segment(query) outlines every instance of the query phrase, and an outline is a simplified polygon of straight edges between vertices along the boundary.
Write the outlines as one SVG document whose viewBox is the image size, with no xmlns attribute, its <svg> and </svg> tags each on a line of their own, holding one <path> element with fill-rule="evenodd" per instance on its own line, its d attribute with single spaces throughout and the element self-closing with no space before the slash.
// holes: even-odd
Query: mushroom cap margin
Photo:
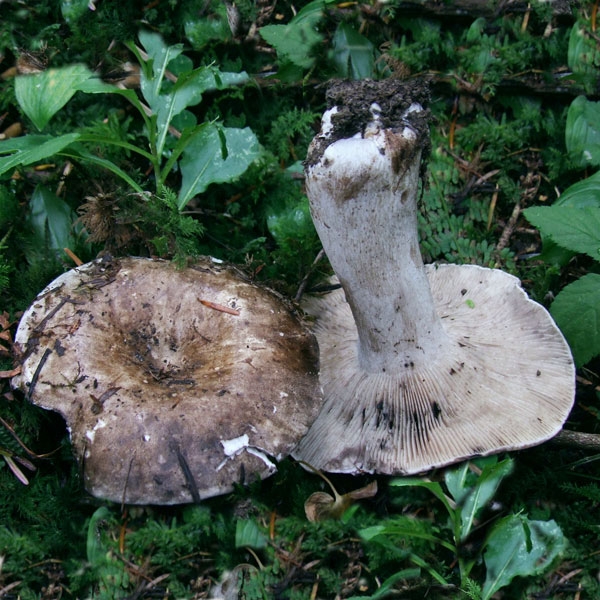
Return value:
<svg viewBox="0 0 600 600">
<path fill-rule="evenodd" d="M 575 392 L 575 368 L 568 344 L 545 308 L 529 299 L 517 278 L 502 271 L 470 265 L 427 265 L 426 269 L 436 307 L 450 341 L 440 353 L 423 365 L 399 364 L 396 373 L 367 373 L 360 369 L 357 352 L 358 333 L 342 289 L 306 303 L 305 310 L 316 317 L 314 328 L 321 351 L 321 378 L 325 399 L 322 411 L 293 455 L 324 471 L 350 473 L 415 474 L 477 456 L 530 447 L 548 440 L 560 430 L 573 405 Z"/>
<path fill-rule="evenodd" d="M 275 293 L 242 280 L 234 268 L 217 265 L 208 258 L 180 271 L 170 262 L 137 258 L 97 260 L 59 276 L 38 297 L 22 317 L 14 342 L 22 357 L 22 373 L 12 380 L 13 387 L 20 387 L 33 403 L 61 413 L 66 419 L 77 459 L 82 463 L 84 485 L 91 494 L 109 500 L 134 504 L 179 504 L 231 491 L 234 484 L 269 475 L 275 470 L 274 461 L 287 455 L 306 431 L 323 403 L 318 378 L 318 348 L 314 337 Z"/>
</svg>

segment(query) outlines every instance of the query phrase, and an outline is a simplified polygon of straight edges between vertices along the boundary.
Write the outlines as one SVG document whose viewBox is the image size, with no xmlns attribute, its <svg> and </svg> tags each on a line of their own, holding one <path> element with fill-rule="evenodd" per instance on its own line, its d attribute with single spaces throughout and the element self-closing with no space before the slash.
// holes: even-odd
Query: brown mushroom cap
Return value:
<svg viewBox="0 0 600 600">
<path fill-rule="evenodd" d="M 169 262 L 147 259 L 100 259 L 61 275 L 40 294 L 21 320 L 15 342 L 22 355 L 22 373 L 12 380 L 34 404 L 60 412 L 66 419 L 77 459 L 83 464 L 84 485 L 91 494 L 114 501 L 135 504 L 178 504 L 231 491 L 233 484 L 267 476 L 275 470 L 275 461 L 290 453 L 317 414 L 322 402 L 318 379 L 318 349 L 313 336 L 274 293 L 244 281 L 234 269 L 206 260 L 180 271 Z"/>
<path fill-rule="evenodd" d="M 426 270 L 435 306 L 450 343 L 425 364 L 398 364 L 395 372 L 370 373 L 359 367 L 358 333 L 350 307 L 341 290 L 308 301 L 305 308 L 316 317 L 315 330 L 321 351 L 321 380 L 326 400 L 321 413 L 293 454 L 321 470 L 346 473 L 373 472 L 392 474 L 413 474 L 471 457 L 524 448 L 538 444 L 554 436 L 561 428 L 573 405 L 575 382 L 574 364 L 567 343 L 546 310 L 528 298 L 517 278 L 504 272 L 471 265 L 427 265 Z"/>
</svg>

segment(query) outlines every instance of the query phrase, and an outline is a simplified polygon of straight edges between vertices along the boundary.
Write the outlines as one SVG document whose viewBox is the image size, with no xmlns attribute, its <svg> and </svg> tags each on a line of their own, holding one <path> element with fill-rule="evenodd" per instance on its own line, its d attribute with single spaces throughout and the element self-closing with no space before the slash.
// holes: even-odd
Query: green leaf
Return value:
<svg viewBox="0 0 600 600">
<path fill-rule="evenodd" d="M 26 166 L 48 158 L 60 152 L 79 139 L 80 135 L 77 133 L 72 133 L 57 137 L 38 135 L 30 135 L 0 142 L 0 155 L 5 154 L 7 155 L 0 158 L 0 175 L 10 171 L 18 166 Z"/>
<path fill-rule="evenodd" d="M 195 50 L 200 50 L 212 41 L 216 41 L 223 42 L 228 40 L 233 36 L 228 22 L 227 11 L 227 5 L 223 2 L 213 2 L 210 8 L 210 15 L 205 18 L 198 18 L 195 13 L 188 14 L 184 20 L 184 30 L 187 38 Z"/>
<path fill-rule="evenodd" d="M 76 160 L 79 160 L 91 163 L 102 168 L 104 168 L 118 176 L 132 188 L 136 193 L 143 194 L 144 190 L 124 171 L 113 162 L 90 153 L 81 148 L 77 149 L 74 148 L 72 151 L 65 151 L 60 154 Z"/>
<path fill-rule="evenodd" d="M 60 5 L 62 15 L 66 22 L 71 23 L 80 19 L 84 14 L 90 10 L 90 4 L 89 0 L 61 0 Z"/>
<path fill-rule="evenodd" d="M 312 48 L 324 38 L 317 30 L 316 26 L 322 15 L 321 10 L 310 13 L 305 17 L 298 20 L 294 19 L 288 25 L 268 25 L 260 28 L 259 32 L 265 41 L 276 49 L 280 61 L 288 61 L 304 69 L 310 69 L 314 64 L 315 60 L 312 54 Z"/>
<path fill-rule="evenodd" d="M 374 46 L 366 37 L 355 31 L 353 27 L 343 21 L 337 28 L 333 38 L 333 57 L 339 73 L 343 77 L 348 77 L 356 80 L 360 79 L 373 77 L 375 63 L 374 50 Z"/>
<path fill-rule="evenodd" d="M 412 579 L 418 579 L 421 575 L 421 569 L 417 567 L 415 568 L 407 568 L 399 571 L 382 582 L 380 586 L 374 594 L 367 596 L 362 595 L 360 596 L 352 596 L 346 599 L 348 600 L 379 600 L 390 597 L 389 595 L 392 591 L 392 589 L 397 582 Z"/>
<path fill-rule="evenodd" d="M 38 185 L 35 189 L 30 200 L 30 213 L 31 223 L 39 239 L 46 241 L 51 249 L 61 250 L 69 246 L 72 236 L 72 229 L 74 214 L 68 204 L 45 187 Z"/>
<path fill-rule="evenodd" d="M 192 197 L 205 191 L 210 184 L 230 182 L 243 173 L 260 155 L 260 150 L 257 138 L 250 129 L 222 128 L 226 140 L 227 156 L 223 159 L 222 148 L 222 138 L 217 125 L 211 125 L 201 129 L 189 142 L 182 155 L 180 166 L 182 181 L 178 202 L 179 210 L 183 209 Z"/>
<path fill-rule="evenodd" d="M 107 550 L 103 544 L 99 529 L 102 523 L 111 519 L 112 515 L 109 509 L 105 506 L 101 506 L 93 513 L 88 526 L 86 550 L 87 548 L 87 560 L 94 568 L 103 565 L 106 560 L 106 556 Z"/>
<path fill-rule="evenodd" d="M 211 69 L 207 68 L 200 68 L 179 78 L 170 93 L 157 95 L 150 106 L 157 116 L 156 127 L 158 135 L 157 148 L 156 153 L 161 156 L 169 127 L 174 117 L 178 115 L 189 106 L 197 105 L 201 100 L 204 91 L 216 86 L 215 77 Z"/>
<path fill-rule="evenodd" d="M 567 150 L 571 157 L 579 167 L 583 168 L 600 165 L 600 102 L 591 102 L 584 96 L 579 96 L 570 105 L 567 115 L 565 138 Z"/>
<path fill-rule="evenodd" d="M 579 208 L 568 206 L 552 206 L 548 207 L 533 207 L 525 209 L 524 213 L 527 219 L 540 230 L 543 235 L 549 237 L 557 244 L 569 250 L 580 253 L 584 253 L 596 260 L 600 260 L 600 207 L 591 207 Z"/>
<path fill-rule="evenodd" d="M 15 94 L 18 102 L 22 109 L 38 129 L 42 130 L 53 116 L 68 102 L 77 90 L 78 86 L 94 75 L 85 65 L 73 65 L 55 69 L 49 69 L 40 73 L 20 76 L 15 79 Z"/>
<path fill-rule="evenodd" d="M 599 171 L 587 178 L 574 184 L 565 190 L 559 198 L 554 202 L 553 206 L 572 206 L 580 208 L 589 207 L 600 207 L 600 171 Z"/>
<path fill-rule="evenodd" d="M 469 463 L 465 463 L 456 468 L 447 470 L 445 476 L 445 483 L 457 506 L 461 520 L 460 541 L 465 540 L 470 533 L 478 513 L 490 502 L 503 479 L 512 472 L 513 464 L 512 459 L 506 459 L 498 463 L 496 456 L 483 459 L 478 465 L 483 467 L 480 474 L 473 480 Z"/>
<path fill-rule="evenodd" d="M 550 308 L 550 312 L 569 343 L 577 367 L 581 366 L 600 353 L 600 275 L 595 273 L 589 273 L 562 289 L 555 299 Z"/>
<path fill-rule="evenodd" d="M 140 41 L 149 56 L 146 62 L 135 48 L 142 67 L 141 81 L 140 81 L 142 93 L 153 112 L 157 112 L 156 101 L 160 92 L 165 73 L 167 69 L 169 62 L 181 54 L 183 50 L 183 45 L 179 44 L 170 46 L 166 46 L 159 34 L 143 30 L 138 35 Z"/>
<path fill-rule="evenodd" d="M 236 548 L 249 547 L 255 549 L 261 549 L 266 547 L 268 542 L 266 535 L 264 534 L 255 521 L 247 519 L 239 519 L 236 524 L 235 542 Z"/>
<path fill-rule="evenodd" d="M 385 525 L 377 525 L 364 528 L 359 531 L 359 535 L 363 540 L 368 541 L 378 540 L 379 536 L 383 538 L 391 536 L 406 540 L 411 539 L 420 539 L 434 544 L 438 544 L 454 552 L 457 551 L 455 547 L 445 540 L 432 534 L 422 526 L 422 524 L 415 520 L 396 518 L 385 523 Z"/>
<path fill-rule="evenodd" d="M 553 521 L 532 521 L 521 515 L 511 515 L 496 523 L 485 542 L 484 560 L 486 567 L 486 578 L 482 593 L 482 600 L 489 600 L 495 592 L 509 584 L 516 576 L 533 576 L 544 572 L 566 547 L 566 541 L 560 527 Z"/>
<path fill-rule="evenodd" d="M 392 479 L 389 484 L 391 487 L 422 487 L 427 489 L 435 495 L 442 503 L 448 512 L 452 520 L 456 519 L 456 514 L 454 509 L 451 505 L 449 499 L 444 492 L 442 487 L 438 482 L 434 482 L 424 479 L 413 477 L 405 477 L 407 478 Z"/>
<path fill-rule="evenodd" d="M 597 44 L 589 29 L 588 21 L 583 19 L 578 21 L 572 26 L 569 38 L 568 51 L 568 66 L 576 73 L 586 73 L 596 75 L 598 66 L 600 66 L 600 52 L 598 49 Z"/>
</svg>

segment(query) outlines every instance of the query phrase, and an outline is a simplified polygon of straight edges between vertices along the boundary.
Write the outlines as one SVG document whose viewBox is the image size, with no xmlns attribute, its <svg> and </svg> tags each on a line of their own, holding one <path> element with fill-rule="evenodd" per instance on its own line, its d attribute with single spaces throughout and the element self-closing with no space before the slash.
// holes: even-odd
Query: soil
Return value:
<svg viewBox="0 0 600 600">
<path fill-rule="evenodd" d="M 332 118 L 333 130 L 328 138 L 315 137 L 306 162 L 308 166 L 314 165 L 320 158 L 327 147 L 339 139 L 348 138 L 364 130 L 373 119 L 370 107 L 376 102 L 381 108 L 380 118 L 384 128 L 394 130 L 402 129 L 408 125 L 416 132 L 420 139 L 417 147 L 421 146 L 423 159 L 427 157 L 430 151 L 429 130 L 428 126 L 430 114 L 427 108 L 430 100 L 429 84 L 423 79 L 402 80 L 392 79 L 378 81 L 366 79 L 358 81 L 334 80 L 327 89 L 326 98 L 328 108 L 337 107 L 338 111 Z M 414 103 L 420 104 L 425 110 L 406 114 L 407 109 Z"/>
</svg>

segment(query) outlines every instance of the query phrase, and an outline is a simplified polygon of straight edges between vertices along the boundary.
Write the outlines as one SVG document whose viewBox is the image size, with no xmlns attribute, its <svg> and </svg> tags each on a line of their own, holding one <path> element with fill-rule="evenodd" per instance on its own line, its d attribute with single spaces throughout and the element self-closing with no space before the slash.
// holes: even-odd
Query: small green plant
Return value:
<svg viewBox="0 0 600 600">
<path fill-rule="evenodd" d="M 306 4 L 287 24 L 266 25 L 259 30 L 264 40 L 277 51 L 280 65 L 277 77 L 283 80 L 292 80 L 301 78 L 320 64 L 327 63 L 337 76 L 353 79 L 374 78 L 380 76 L 383 65 L 376 63 L 378 54 L 373 43 L 361 33 L 350 23 L 343 20 L 338 23 L 329 43 L 329 49 L 327 60 L 323 61 L 323 57 L 318 55 L 326 36 L 319 27 L 325 19 L 327 9 L 337 4 L 337 0 L 316 0 Z"/>
<path fill-rule="evenodd" d="M 515 577 L 537 575 L 544 572 L 565 549 L 566 541 L 558 525 L 553 521 L 534 521 L 521 514 L 513 514 L 497 519 L 487 532 L 484 540 L 475 553 L 466 550 L 471 534 L 481 526 L 478 519 L 491 502 L 502 480 L 512 472 L 514 462 L 509 458 L 499 461 L 495 456 L 464 463 L 446 471 L 443 483 L 421 478 L 394 479 L 389 483 L 393 487 L 421 487 L 427 489 L 440 501 L 448 516 L 448 524 L 441 523 L 431 526 L 405 516 L 390 519 L 387 523 L 366 528 L 359 532 L 364 541 L 389 545 L 404 539 L 409 545 L 413 538 L 426 541 L 433 547 L 448 550 L 456 561 L 460 575 L 460 588 L 471 598 L 489 600 L 497 591 L 510 583 Z M 451 586 L 451 580 L 428 564 L 421 556 L 409 551 L 408 558 L 416 567 L 425 571 L 440 585 Z M 399 580 L 413 574 L 408 570 L 388 578 L 372 598 L 380 598 Z M 485 566 L 485 576 L 482 586 L 471 577 L 472 569 L 482 561 Z"/>
<path fill-rule="evenodd" d="M 600 261 L 600 171 L 591 176 L 569 187 L 552 206 L 540 206 L 528 208 L 524 212 L 527 219 L 540 230 L 544 244 L 542 258 L 564 266 L 576 254 L 586 255 L 592 259 L 589 272 L 563 288 L 556 296 L 549 310 L 569 342 L 577 366 L 582 366 L 600 353 Z M 600 103 L 589 101 L 581 95 L 573 101 L 568 111 L 566 129 L 566 144 L 570 159 L 580 168 L 600 166 Z"/>
<path fill-rule="evenodd" d="M 148 143 L 148 149 L 105 135 L 77 131 L 57 136 L 36 134 L 2 142 L 0 146 L 0 175 L 57 155 L 73 160 L 91 164 L 110 171 L 137 193 L 147 193 L 151 180 L 139 181 L 115 163 L 89 151 L 88 145 L 119 146 L 123 151 L 134 153 L 151 164 L 154 193 L 160 194 L 165 187 L 175 187 L 171 177 L 176 172 L 180 173 L 177 207 L 181 211 L 194 196 L 205 191 L 210 184 L 230 181 L 239 176 L 259 156 L 259 147 L 255 135 L 248 129 L 229 128 L 212 121 L 198 123 L 195 115 L 187 109 L 198 104 L 207 92 L 245 83 L 248 79 L 247 74 L 223 72 L 212 66 L 194 68 L 190 60 L 182 54 L 182 45 L 166 46 L 159 35 L 141 30 L 139 37 L 143 49 L 132 43 L 129 47 L 141 64 L 141 100 L 135 91 L 105 84 L 83 65 L 75 65 L 44 71 L 38 74 L 18 77 L 15 82 L 15 94 L 20 107 L 38 129 L 43 130 L 53 116 L 62 109 L 76 92 L 115 94 L 122 96 L 136 109 L 144 123 L 144 133 Z"/>
</svg>

